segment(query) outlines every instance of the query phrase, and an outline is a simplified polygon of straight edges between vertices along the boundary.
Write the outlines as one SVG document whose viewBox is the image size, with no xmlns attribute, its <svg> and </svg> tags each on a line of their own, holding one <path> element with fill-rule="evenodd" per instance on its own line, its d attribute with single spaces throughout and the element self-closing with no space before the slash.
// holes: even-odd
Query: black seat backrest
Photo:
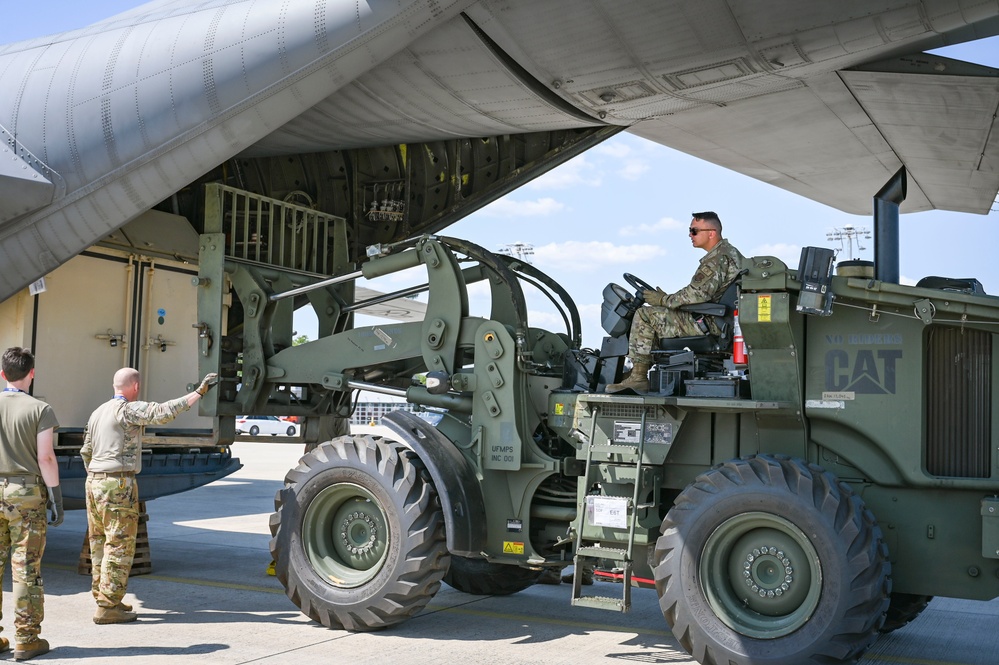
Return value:
<svg viewBox="0 0 999 665">
<path fill-rule="evenodd" d="M 741 273 L 730 283 L 717 302 L 698 303 L 682 306 L 678 309 L 694 314 L 714 318 L 721 335 L 708 334 L 699 336 L 675 338 L 665 338 L 657 340 L 657 348 L 661 350 L 673 351 L 689 348 L 695 352 L 709 352 L 726 351 L 731 347 L 734 324 L 734 312 L 737 305 Z"/>
<path fill-rule="evenodd" d="M 681 306 L 679 309 L 685 311 L 719 317 L 729 316 L 736 307 L 738 296 L 739 281 L 738 276 L 726 289 L 722 294 L 718 301 L 714 302 L 699 303 Z"/>
<path fill-rule="evenodd" d="M 737 307 L 740 281 L 742 274 L 741 272 L 725 290 L 719 300 L 719 303 L 723 304 L 733 310 Z"/>
</svg>

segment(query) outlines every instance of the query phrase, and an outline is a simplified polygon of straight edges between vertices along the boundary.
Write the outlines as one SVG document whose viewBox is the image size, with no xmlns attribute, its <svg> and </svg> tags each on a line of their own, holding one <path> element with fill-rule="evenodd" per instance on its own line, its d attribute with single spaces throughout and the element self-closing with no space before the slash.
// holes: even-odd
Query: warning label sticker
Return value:
<svg viewBox="0 0 999 665">
<path fill-rule="evenodd" d="M 504 554 L 513 554 L 520 555 L 524 554 L 524 542 L 517 542 L 503 541 L 503 550 Z"/>
<path fill-rule="evenodd" d="M 758 295 L 758 322 L 771 322 L 771 313 L 772 295 Z"/>
</svg>

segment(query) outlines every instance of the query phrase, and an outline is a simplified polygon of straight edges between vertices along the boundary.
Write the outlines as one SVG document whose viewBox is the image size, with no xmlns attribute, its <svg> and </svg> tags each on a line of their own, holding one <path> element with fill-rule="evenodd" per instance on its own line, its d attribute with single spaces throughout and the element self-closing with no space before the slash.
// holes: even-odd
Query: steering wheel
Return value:
<svg viewBox="0 0 999 665">
<path fill-rule="evenodd" d="M 624 280 L 636 290 L 636 299 L 643 303 L 644 303 L 644 291 L 646 290 L 655 291 L 655 288 L 643 280 L 629 273 L 624 273 L 623 276 Z"/>
</svg>

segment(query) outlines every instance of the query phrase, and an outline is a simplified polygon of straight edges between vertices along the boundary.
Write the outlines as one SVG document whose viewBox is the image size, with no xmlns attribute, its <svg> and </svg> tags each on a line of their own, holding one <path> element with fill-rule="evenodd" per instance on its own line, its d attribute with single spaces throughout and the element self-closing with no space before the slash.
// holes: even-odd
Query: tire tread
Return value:
<svg viewBox="0 0 999 665">
<path fill-rule="evenodd" d="M 275 495 L 275 510 L 269 521 L 271 534 L 270 547 L 275 563 L 275 571 L 289 598 L 311 619 L 327 627 L 358 631 L 376 630 L 402 622 L 422 610 L 438 590 L 449 565 L 443 518 L 433 485 L 426 474 L 422 474 L 415 454 L 393 442 L 377 436 L 363 435 L 340 437 L 320 445 L 303 456 L 296 467 L 286 474 L 284 487 Z M 326 471 L 342 467 L 364 470 L 382 480 L 388 493 L 400 498 L 399 516 L 406 529 L 403 539 L 405 551 L 396 565 L 396 577 L 386 585 L 384 591 L 367 599 L 363 603 L 347 602 L 332 584 L 317 578 L 307 563 L 299 570 L 291 563 L 305 561 L 304 555 L 292 556 L 292 551 L 300 546 L 300 534 L 293 533 L 297 526 L 286 522 L 294 522 L 298 496 L 308 482 Z M 315 597 L 312 588 L 329 588 L 329 592 L 322 597 Z M 302 575 L 314 577 L 308 585 Z"/>
<path fill-rule="evenodd" d="M 761 454 L 726 462 L 698 476 L 678 497 L 663 522 L 654 553 L 654 572 L 662 613 L 681 646 L 703 664 L 722 663 L 729 665 L 790 665 L 842 663 L 855 663 L 876 639 L 887 609 L 890 590 L 890 565 L 887 549 L 874 516 L 850 487 L 820 467 L 789 456 Z M 835 625 L 813 644 L 810 653 L 780 654 L 777 637 L 757 653 L 752 645 L 767 640 L 749 640 L 724 626 L 736 642 L 745 642 L 745 653 L 733 651 L 723 646 L 687 607 L 685 584 L 677 577 L 681 566 L 680 554 L 684 547 L 691 547 L 686 534 L 716 498 L 735 496 L 742 492 L 770 493 L 774 489 L 785 490 L 813 507 L 831 527 L 847 553 L 844 565 L 850 572 L 848 603 L 838 606 Z"/>
</svg>

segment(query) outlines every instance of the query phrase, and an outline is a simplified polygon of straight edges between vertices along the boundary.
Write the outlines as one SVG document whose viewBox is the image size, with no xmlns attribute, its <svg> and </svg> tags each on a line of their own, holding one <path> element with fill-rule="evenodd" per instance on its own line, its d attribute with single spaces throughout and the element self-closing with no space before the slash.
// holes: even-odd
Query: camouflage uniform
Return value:
<svg viewBox="0 0 999 665">
<path fill-rule="evenodd" d="M 629 339 L 629 354 L 633 361 L 649 359 L 656 339 L 703 335 L 704 331 L 697 325 L 695 315 L 678 309 L 682 305 L 717 301 L 738 275 L 744 259 L 740 252 L 723 238 L 718 244 L 701 259 L 698 268 L 689 285 L 670 295 L 663 293 L 660 303 L 652 303 L 647 307 L 640 308 L 633 319 Z M 714 327 L 714 321 L 707 320 L 708 328 Z M 710 332 L 717 334 L 717 329 Z"/>
<path fill-rule="evenodd" d="M 124 597 L 135 550 L 138 521 L 138 490 L 135 475 L 141 471 L 141 440 L 142 426 L 150 424 L 164 424 L 191 408 L 184 397 L 160 404 L 151 402 L 128 402 L 119 395 L 95 409 L 88 422 L 81 454 L 87 467 L 86 500 L 92 569 L 92 592 L 99 607 L 114 608 Z"/>
<path fill-rule="evenodd" d="M 51 406 L 24 393 L 5 391 L 0 399 L 0 502 L 0 577 L 5 569 L 9 553 L 14 601 L 15 642 L 20 645 L 38 640 L 44 615 L 44 590 L 41 572 L 41 563 L 46 541 L 46 508 L 47 494 L 37 461 L 37 433 L 59 426 Z"/>
</svg>

